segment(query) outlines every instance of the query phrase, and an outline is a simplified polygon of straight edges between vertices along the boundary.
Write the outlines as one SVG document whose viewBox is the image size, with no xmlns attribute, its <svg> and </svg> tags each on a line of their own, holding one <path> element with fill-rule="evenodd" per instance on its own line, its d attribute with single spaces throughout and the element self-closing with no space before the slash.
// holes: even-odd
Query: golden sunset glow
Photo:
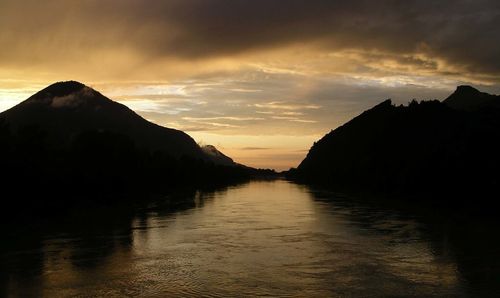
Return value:
<svg viewBox="0 0 500 298">
<path fill-rule="evenodd" d="M 56 81 L 77 80 L 128 106 L 145 118 L 160 125 L 183 130 L 201 143 L 214 145 L 238 162 L 251 166 L 284 170 L 297 165 L 315 140 L 380 101 L 391 97 L 396 104 L 406 103 L 413 99 L 442 99 L 461 83 L 473 84 L 490 93 L 500 93 L 500 66 L 497 61 L 498 45 L 489 43 L 497 37 L 494 29 L 498 24 L 498 12 L 468 2 L 452 3 L 427 3 L 413 2 L 400 5 L 377 3 L 361 5 L 355 1 L 348 4 L 335 1 L 266 1 L 198 1 L 194 0 L 146 1 L 33 1 L 0 0 L 0 111 L 5 110 L 22 101 L 38 90 Z M 475 34 L 475 28 L 482 28 L 483 35 Z"/>
</svg>

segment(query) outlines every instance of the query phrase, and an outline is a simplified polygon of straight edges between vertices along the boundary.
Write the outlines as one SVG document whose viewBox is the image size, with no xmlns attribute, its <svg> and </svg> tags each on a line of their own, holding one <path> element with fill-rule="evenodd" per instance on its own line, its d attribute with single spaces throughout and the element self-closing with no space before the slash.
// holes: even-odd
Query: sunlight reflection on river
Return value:
<svg viewBox="0 0 500 298">
<path fill-rule="evenodd" d="M 175 212 L 152 211 L 132 216 L 108 227 L 98 227 L 43 234 L 35 244 L 2 250 L 2 287 L 8 296 L 122 296 L 126 295 L 157 296 L 317 296 L 384 296 L 395 295 L 418 296 L 467 296 L 469 289 L 445 237 L 431 235 L 418 220 L 409 216 L 402 217 L 391 211 L 353 204 L 346 199 L 332 194 L 315 192 L 306 187 L 280 180 L 268 182 L 253 182 L 217 192 L 197 192 L 194 197 L 195 207 Z"/>
</svg>

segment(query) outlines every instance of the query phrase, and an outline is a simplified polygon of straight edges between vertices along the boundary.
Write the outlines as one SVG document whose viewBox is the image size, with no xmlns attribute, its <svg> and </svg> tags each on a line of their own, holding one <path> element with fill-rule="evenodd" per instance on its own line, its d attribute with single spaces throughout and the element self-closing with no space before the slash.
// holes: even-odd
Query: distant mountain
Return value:
<svg viewBox="0 0 500 298">
<path fill-rule="evenodd" d="M 435 101 L 412 102 L 407 106 L 394 106 L 389 99 L 383 102 L 329 133 L 313 145 L 307 156 L 297 168 L 290 171 L 288 176 L 305 182 L 364 190 L 377 190 L 387 192 L 429 193 L 437 192 L 469 194 L 482 192 L 497 191 L 500 183 L 500 114 L 496 108 L 499 102 L 499 97 L 480 92 L 471 87 L 461 86 L 443 102 Z"/>
<path fill-rule="evenodd" d="M 212 145 L 206 145 L 201 147 L 204 153 L 208 156 L 210 160 L 216 164 L 224 165 L 229 166 L 235 166 L 239 165 L 235 163 L 232 159 L 221 152 L 214 146 Z"/>
<path fill-rule="evenodd" d="M 118 133 L 128 136 L 140 147 L 153 151 L 158 150 L 175 157 L 186 156 L 204 159 L 204 154 L 194 140 L 182 131 L 166 128 L 147 121 L 125 106 L 111 100 L 93 89 L 75 81 L 54 83 L 12 108 L 0 114 L 0 118 L 4 119 L 15 132 L 25 127 L 35 126 L 49 135 L 47 141 L 50 146 L 60 147 L 69 146 L 76 136 L 82 132 L 94 130 Z"/>
<path fill-rule="evenodd" d="M 459 86 L 453 94 L 443 101 L 443 103 L 452 108 L 460 110 L 471 111 L 475 111 L 483 109 L 493 109 L 491 108 L 500 109 L 500 96 L 496 95 L 491 95 L 487 93 L 482 92 L 470 86 Z"/>
</svg>

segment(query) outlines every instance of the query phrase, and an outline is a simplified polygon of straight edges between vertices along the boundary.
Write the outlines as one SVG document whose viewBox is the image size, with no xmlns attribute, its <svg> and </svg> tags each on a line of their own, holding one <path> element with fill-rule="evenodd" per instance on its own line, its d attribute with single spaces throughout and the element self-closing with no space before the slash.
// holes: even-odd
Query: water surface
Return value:
<svg viewBox="0 0 500 298">
<path fill-rule="evenodd" d="M 132 296 L 156 297 L 174 296 L 197 297 L 252 296 L 317 297 L 340 296 L 416 296 L 420 297 L 465 296 L 493 296 L 500 291 L 497 226 L 476 221 L 464 223 L 451 222 L 439 217 L 418 215 L 376 206 L 330 192 L 316 190 L 279 180 L 267 182 L 253 182 L 215 192 L 198 192 L 185 198 L 192 205 L 182 210 L 172 211 L 155 208 L 131 212 L 84 212 L 52 224 L 40 223 L 3 226 L 5 236 L 0 254 L 0 295 L 13 297 Z"/>
</svg>

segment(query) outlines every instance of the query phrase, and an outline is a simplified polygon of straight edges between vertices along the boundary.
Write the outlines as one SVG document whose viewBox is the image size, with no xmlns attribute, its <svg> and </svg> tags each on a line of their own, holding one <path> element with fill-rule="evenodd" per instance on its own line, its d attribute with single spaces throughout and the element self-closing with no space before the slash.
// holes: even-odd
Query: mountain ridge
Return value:
<svg viewBox="0 0 500 298">
<path fill-rule="evenodd" d="M 443 102 L 437 100 L 417 102 L 413 101 L 407 106 L 394 106 L 390 100 L 386 100 L 333 130 L 315 143 L 297 169 L 292 169 L 286 174 L 290 179 L 333 187 L 386 192 L 425 193 L 453 193 L 461 196 L 475 192 L 497 192 L 500 185 L 500 176 L 497 170 L 500 166 L 500 114 L 497 107 L 499 97 L 483 93 L 471 87 L 462 86 Z M 465 105 L 455 105 L 457 97 Z"/>
<path fill-rule="evenodd" d="M 471 111 L 475 111 L 486 108 L 500 108 L 500 96 L 494 95 L 479 91 L 479 90 L 471 86 L 467 85 L 459 85 L 453 93 L 444 100 L 443 103 L 452 108 L 459 110 Z"/>
<path fill-rule="evenodd" d="M 164 151 L 173 156 L 178 157 L 185 155 L 196 158 L 207 159 L 202 151 L 191 137 L 181 131 L 170 128 L 163 127 L 148 121 L 124 105 L 111 100 L 93 89 L 81 83 L 74 81 L 64 81 L 55 83 L 43 89 L 19 104 L 10 109 L 0 113 L 0 117 L 5 118 L 15 131 L 23 127 L 36 125 L 50 134 L 50 143 L 65 146 L 78 134 L 88 130 L 100 130 L 125 134 L 131 137 L 136 144 L 149 150 L 159 150 Z"/>
<path fill-rule="evenodd" d="M 217 149 L 215 146 L 211 145 L 203 145 L 205 146 L 201 146 L 202 151 L 208 156 L 211 161 L 217 164 L 219 164 L 229 166 L 238 166 L 238 164 L 234 162 L 232 158 L 229 157 Z"/>
<path fill-rule="evenodd" d="M 0 183 L 3 195 L 0 200 L 7 216 L 15 210 L 28 211 L 33 215 L 42 210 L 53 212 L 65 211 L 70 205 L 92 203 L 104 204 L 122 200 L 130 202 L 144 200 L 153 195 L 164 195 L 180 189 L 210 188 L 243 182 L 249 179 L 263 176 L 270 177 L 275 175 L 275 171 L 255 169 L 238 164 L 212 146 L 210 155 L 205 153 L 191 137 L 182 131 L 163 127 L 146 120 L 124 105 L 113 101 L 95 90 L 75 81 L 67 81 L 53 84 L 41 90 L 19 104 L 0 114 Z"/>
</svg>

